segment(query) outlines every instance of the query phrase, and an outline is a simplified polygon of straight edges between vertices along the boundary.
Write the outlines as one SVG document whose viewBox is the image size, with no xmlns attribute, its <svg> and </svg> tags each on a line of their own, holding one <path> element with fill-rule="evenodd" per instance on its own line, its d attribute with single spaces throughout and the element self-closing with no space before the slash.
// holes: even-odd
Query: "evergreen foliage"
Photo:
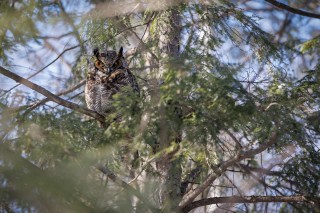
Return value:
<svg viewBox="0 0 320 213">
<path fill-rule="evenodd" d="M 211 174 L 219 174 L 195 200 L 218 196 L 308 196 L 308 202 L 266 203 L 261 202 L 250 204 L 240 203 L 231 205 L 219 204 L 220 208 L 257 212 L 309 212 L 319 210 L 320 165 L 319 138 L 320 130 L 319 35 L 313 36 L 318 31 L 310 24 L 305 40 L 293 32 L 300 23 L 306 22 L 307 17 L 298 18 L 280 10 L 268 21 L 271 26 L 274 18 L 285 25 L 273 34 L 273 29 L 266 29 L 259 24 L 264 19 L 235 1 L 182 2 L 178 4 L 168 1 L 161 10 L 143 8 L 139 5 L 129 13 L 108 17 L 96 12 L 102 8 L 108 14 L 108 5 L 121 4 L 114 1 L 86 1 L 87 7 L 97 4 L 91 11 L 77 9 L 74 2 L 62 1 L 7 1 L 0 2 L 0 39 L 2 46 L 0 53 L 1 66 L 15 73 L 16 58 L 25 47 L 27 54 L 33 54 L 38 46 L 62 53 L 59 42 L 72 46 L 65 42 L 64 37 L 73 39 L 77 48 L 73 55 L 61 56 L 61 64 L 68 64 L 55 67 L 64 80 L 58 79 L 60 91 L 85 78 L 89 64 L 93 62 L 91 53 L 94 47 L 106 50 L 125 46 L 127 50 L 135 49 L 126 59 L 140 84 L 141 92 L 140 97 L 130 93 L 114 95 L 114 107 L 119 110 L 106 116 L 107 127 L 102 128 L 92 118 L 49 102 L 27 113 L 39 98 L 35 93 L 18 89 L 0 88 L 0 212 L 174 212 L 184 211 L 185 206 L 179 207 L 184 196 L 203 184 Z M 160 36 L 167 34 L 163 30 L 174 26 L 169 19 L 163 18 L 171 9 L 178 12 L 180 18 L 179 51 L 176 56 L 163 55 Z M 62 97 L 85 107 L 82 87 Z M 62 40 L 46 38 L 48 29 L 58 27 L 71 33 L 62 33 Z M 162 186 L 163 164 L 168 165 L 169 195 L 162 192 Z M 304 5 L 311 11 L 317 11 L 320 5 L 316 3 Z M 45 87 L 52 86 L 37 77 L 36 82 Z M 51 62 L 44 57 L 39 59 L 45 65 Z M 132 7 L 129 2 L 123 1 L 123 8 Z M 32 62 L 37 71 L 44 66 Z M 21 76 L 27 78 L 31 73 L 24 72 Z M 114 121 L 120 113 L 122 121 Z M 165 70 L 159 79 L 159 69 Z M 168 49 L 172 45 L 169 34 Z M 111 174 L 105 171 L 101 167 L 110 169 Z M 262 10 L 262 16 L 271 12 Z M 223 167 L 234 160 L 231 166 Z M 117 181 L 111 179 L 115 173 Z M 298 23 L 287 24 L 288 20 Z M 66 77 L 67 67 L 70 74 Z M 259 3 L 262 8 L 266 3 Z M 218 207 L 211 205 L 211 210 Z"/>
</svg>

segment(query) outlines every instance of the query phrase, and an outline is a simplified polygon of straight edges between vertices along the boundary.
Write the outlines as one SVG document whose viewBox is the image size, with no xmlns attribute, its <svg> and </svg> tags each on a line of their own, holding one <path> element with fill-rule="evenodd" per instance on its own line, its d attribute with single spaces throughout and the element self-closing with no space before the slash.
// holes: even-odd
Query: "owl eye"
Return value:
<svg viewBox="0 0 320 213">
<path fill-rule="evenodd" d="M 96 60 L 94 63 L 96 68 L 100 69 L 99 68 L 105 69 L 103 68 L 105 68 L 105 64 L 99 60 Z"/>
</svg>

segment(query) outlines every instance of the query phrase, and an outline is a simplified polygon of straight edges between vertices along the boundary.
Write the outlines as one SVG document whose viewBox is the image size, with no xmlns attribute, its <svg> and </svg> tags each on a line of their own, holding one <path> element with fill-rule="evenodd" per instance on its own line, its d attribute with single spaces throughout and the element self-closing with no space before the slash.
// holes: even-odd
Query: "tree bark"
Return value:
<svg viewBox="0 0 320 213">
<path fill-rule="evenodd" d="M 182 171 L 179 157 L 175 158 L 174 155 L 180 147 L 175 145 L 176 149 L 170 153 L 165 150 L 173 144 L 169 144 L 173 141 L 175 143 L 179 143 L 181 139 L 179 138 L 171 138 L 167 124 L 165 103 L 161 103 L 159 98 L 160 110 L 159 108 L 160 126 L 159 146 L 156 148 L 156 152 L 161 151 L 162 153 L 156 162 L 156 166 L 160 176 L 160 180 L 159 201 L 160 205 L 165 211 L 172 212 L 177 212 L 179 208 L 178 207 L 179 202 L 181 199 L 181 175 Z M 179 10 L 177 8 L 173 8 L 163 11 L 161 11 L 157 19 L 158 47 L 160 52 L 159 69 L 156 76 L 160 85 L 162 82 L 162 78 L 168 67 L 168 58 L 173 59 L 178 57 L 179 53 L 180 31 L 181 31 L 180 24 L 181 18 Z"/>
</svg>

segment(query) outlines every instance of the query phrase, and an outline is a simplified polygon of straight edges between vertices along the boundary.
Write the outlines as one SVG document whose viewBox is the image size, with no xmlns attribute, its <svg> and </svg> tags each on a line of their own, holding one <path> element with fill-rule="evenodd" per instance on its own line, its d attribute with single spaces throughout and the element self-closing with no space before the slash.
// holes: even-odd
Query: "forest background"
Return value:
<svg viewBox="0 0 320 213">
<path fill-rule="evenodd" d="M 194 1 L 147 0 L 143 1 L 129 0 L 118 1 L 104 0 L 69 1 L 65 0 L 5 0 L 0 2 L 0 113 L 0 212 L 251 212 L 311 212 L 320 211 L 319 187 L 320 179 L 319 137 L 320 133 L 319 85 L 320 5 L 317 1 L 296 0 L 276 1 L 272 0 L 258 1 L 243 0 L 239 1 L 216 0 Z M 93 63 L 92 49 L 98 46 L 101 51 L 118 50 L 122 45 L 125 50 L 125 56 L 131 70 L 136 76 L 141 89 L 140 97 L 128 95 L 116 95 L 114 103 L 117 112 L 104 117 L 86 108 L 84 97 L 84 87 L 89 65 Z M 122 116 L 121 122 L 111 122 L 119 112 Z M 99 126 L 97 121 L 108 121 L 106 127 Z"/>
</svg>

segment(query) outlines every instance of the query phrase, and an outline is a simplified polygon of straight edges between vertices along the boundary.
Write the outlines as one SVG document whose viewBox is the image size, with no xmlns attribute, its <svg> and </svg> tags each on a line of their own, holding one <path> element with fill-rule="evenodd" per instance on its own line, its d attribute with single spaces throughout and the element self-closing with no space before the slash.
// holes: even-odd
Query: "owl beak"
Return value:
<svg viewBox="0 0 320 213">
<path fill-rule="evenodd" d="M 111 74 L 112 70 L 112 68 L 110 67 L 108 67 L 107 70 L 108 73 L 106 74 Z"/>
</svg>

